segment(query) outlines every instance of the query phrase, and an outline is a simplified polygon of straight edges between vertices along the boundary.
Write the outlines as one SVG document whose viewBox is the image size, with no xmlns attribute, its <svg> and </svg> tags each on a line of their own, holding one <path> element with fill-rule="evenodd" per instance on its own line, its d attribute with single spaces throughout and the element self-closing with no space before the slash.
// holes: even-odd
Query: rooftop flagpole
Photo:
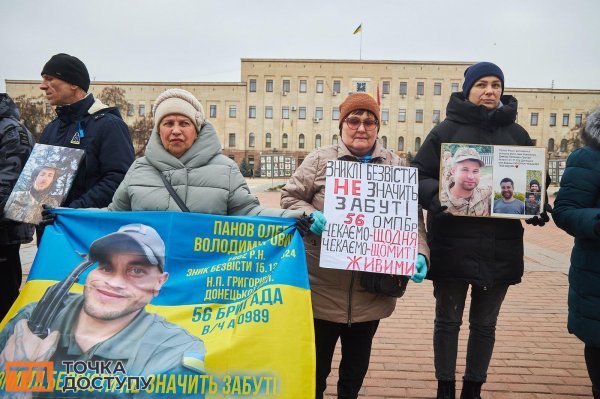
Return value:
<svg viewBox="0 0 600 399">
<path fill-rule="evenodd" d="M 360 33 L 360 43 L 359 56 L 359 60 L 362 60 L 362 22 L 361 22 L 358 27 L 354 30 L 353 35 Z"/>
</svg>

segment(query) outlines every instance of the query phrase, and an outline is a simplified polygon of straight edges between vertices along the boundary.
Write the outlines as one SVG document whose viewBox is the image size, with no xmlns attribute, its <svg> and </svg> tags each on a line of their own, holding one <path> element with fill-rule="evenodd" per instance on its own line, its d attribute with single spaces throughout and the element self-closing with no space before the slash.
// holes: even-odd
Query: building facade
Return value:
<svg viewBox="0 0 600 399">
<path fill-rule="evenodd" d="M 120 110 L 129 126 L 138 118 L 150 116 L 154 100 L 164 89 L 176 87 L 190 91 L 202 102 L 207 116 L 218 132 L 224 152 L 238 163 L 245 159 L 252 169 L 257 168 L 260 155 L 281 153 L 293 156 L 299 164 L 309 152 L 318 147 L 339 141 L 339 106 L 348 94 L 354 92 L 366 92 L 381 100 L 381 127 L 379 136 L 385 146 L 404 156 L 417 151 L 430 130 L 445 117 L 445 109 L 451 92 L 462 90 L 463 71 L 472 63 L 457 62 L 280 59 L 241 59 L 241 81 L 232 83 L 186 82 L 92 82 L 91 90 L 97 97 L 104 88 L 117 86 L 124 91 L 128 110 Z M 505 93 L 515 96 L 519 100 L 518 122 L 527 129 L 536 145 L 547 147 L 551 157 L 566 157 L 568 140 L 573 131 L 582 124 L 587 114 L 600 104 L 600 90 L 579 90 L 505 87 Z M 14 98 L 21 95 L 36 97 L 40 95 L 39 81 L 6 80 L 7 92 Z M 47 103 L 43 112 L 53 112 Z"/>
</svg>

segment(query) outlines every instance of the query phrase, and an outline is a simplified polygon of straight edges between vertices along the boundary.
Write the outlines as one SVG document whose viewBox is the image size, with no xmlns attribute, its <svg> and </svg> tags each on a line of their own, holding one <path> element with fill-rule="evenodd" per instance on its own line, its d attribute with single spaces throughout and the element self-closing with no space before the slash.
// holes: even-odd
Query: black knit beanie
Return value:
<svg viewBox="0 0 600 399">
<path fill-rule="evenodd" d="M 64 53 L 60 53 L 53 56 L 44 66 L 41 75 L 47 75 L 55 77 L 64 81 L 78 86 L 86 92 L 88 91 L 90 84 L 90 79 L 88 71 L 84 63 L 76 57 Z"/>
</svg>

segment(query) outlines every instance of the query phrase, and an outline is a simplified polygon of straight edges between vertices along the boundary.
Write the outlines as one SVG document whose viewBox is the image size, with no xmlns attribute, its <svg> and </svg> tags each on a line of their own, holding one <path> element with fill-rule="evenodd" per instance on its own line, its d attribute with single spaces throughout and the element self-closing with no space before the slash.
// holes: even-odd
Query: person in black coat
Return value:
<svg viewBox="0 0 600 399">
<path fill-rule="evenodd" d="M 134 151 L 129 131 L 117 108 L 106 106 L 94 98 L 93 94 L 87 92 L 90 85 L 90 79 L 86 66 L 78 58 L 62 53 L 53 56 L 43 67 L 40 89 L 44 91 L 47 99 L 52 106 L 56 106 L 57 117 L 46 126 L 41 135 L 40 143 L 81 149 L 85 149 L 85 156 L 67 197 L 62 205 L 73 208 L 100 208 L 108 206 L 117 188 L 123 179 L 134 159 Z"/>
<path fill-rule="evenodd" d="M 13 101 L 7 94 L 1 93 L 0 98 L 0 228 L 0 268 L 3 274 L 0 280 L 0 321 L 4 317 L 19 294 L 19 290 L 22 280 L 22 270 L 19 250 L 21 244 L 32 241 L 33 231 L 33 226 L 28 224 L 15 222 L 1 217 L 8 199 L 29 156 L 34 144 L 33 137 L 27 128 L 19 121 L 20 115 L 18 108 Z"/>
<path fill-rule="evenodd" d="M 517 101 L 513 96 L 504 95 L 504 74 L 496 64 L 481 61 L 466 69 L 463 91 L 451 94 L 445 120 L 431 130 L 411 164 L 419 169 L 419 202 L 427 211 L 428 242 L 431 250 L 431 268 L 427 277 L 433 280 L 436 311 L 434 330 L 434 358 L 438 388 L 438 398 L 454 398 L 458 339 L 467 292 L 471 285 L 470 330 L 461 398 L 479 398 L 482 384 L 486 381 L 488 368 L 493 351 L 497 318 L 509 286 L 520 282 L 524 269 L 523 228 L 519 220 L 466 217 L 450 215 L 440 203 L 438 196 L 441 143 L 462 143 L 496 145 L 529 146 L 534 145 L 526 130 L 516 123 Z M 537 216 L 533 223 L 542 224 L 548 219 L 546 214 L 542 219 Z"/>
<path fill-rule="evenodd" d="M 115 192 L 135 158 L 133 146 L 129 131 L 117 108 L 108 106 L 94 98 L 93 94 L 89 93 L 90 79 L 88 71 L 84 63 L 76 57 L 62 53 L 53 56 L 44 66 L 41 73 L 42 79 L 40 89 L 45 92 L 46 99 L 52 106 L 56 106 L 57 117 L 45 127 L 39 140 L 41 144 L 83 149 L 85 154 L 72 186 L 62 205 L 71 208 L 102 208 L 109 205 Z M 38 245 L 45 225 L 53 223 L 55 217 L 46 215 L 37 229 Z"/>
<path fill-rule="evenodd" d="M 560 189 L 556 197 L 553 218 L 557 226 L 564 230 L 575 238 L 569 273 L 569 287 L 568 302 L 569 306 L 568 323 L 568 330 L 585 343 L 584 355 L 592 385 L 594 399 L 600 399 L 600 107 L 587 118 L 585 129 L 582 133 L 582 138 L 586 146 L 575 151 L 568 158 L 565 170 L 560 182 Z"/>
</svg>

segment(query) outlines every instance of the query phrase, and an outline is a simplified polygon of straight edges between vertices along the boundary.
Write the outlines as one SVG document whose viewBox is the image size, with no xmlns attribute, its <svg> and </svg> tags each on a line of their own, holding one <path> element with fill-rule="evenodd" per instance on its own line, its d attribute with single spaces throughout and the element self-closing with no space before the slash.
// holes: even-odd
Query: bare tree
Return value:
<svg viewBox="0 0 600 399">
<path fill-rule="evenodd" d="M 38 141 L 45 126 L 55 117 L 55 113 L 48 107 L 43 95 L 36 97 L 27 97 L 23 95 L 14 99 L 14 100 L 20 111 L 21 119 L 25 125 L 32 133 L 37 142 Z"/>
<path fill-rule="evenodd" d="M 137 119 L 132 126 L 129 126 L 130 135 L 132 139 L 135 151 L 136 157 L 142 156 L 147 142 L 150 136 L 152 130 L 154 126 L 153 117 L 148 116 Z"/>
<path fill-rule="evenodd" d="M 103 88 L 101 93 L 98 97 L 104 104 L 118 108 L 120 113 L 123 115 L 124 112 L 127 112 L 128 103 L 125 96 L 125 91 L 119 87 L 113 86 Z"/>
</svg>

